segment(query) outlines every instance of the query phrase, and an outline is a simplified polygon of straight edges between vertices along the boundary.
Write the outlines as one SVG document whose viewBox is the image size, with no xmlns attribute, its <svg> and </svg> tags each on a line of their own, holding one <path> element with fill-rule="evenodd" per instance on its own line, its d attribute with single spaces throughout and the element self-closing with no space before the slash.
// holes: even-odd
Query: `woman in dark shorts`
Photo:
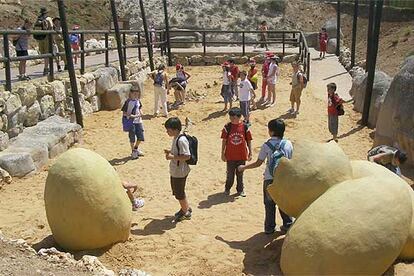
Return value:
<svg viewBox="0 0 414 276">
<path fill-rule="evenodd" d="M 28 46 L 29 34 L 19 34 L 21 35 L 16 35 L 12 37 L 12 42 L 15 47 L 17 57 L 26 56 L 28 56 Z M 19 77 L 18 75 L 19 80 L 30 80 L 30 77 L 26 75 L 26 60 L 21 60 L 19 63 Z M 31 22 L 27 19 L 26 19 L 21 27 L 18 28 L 18 30 L 29 30 L 32 26 Z"/>
</svg>

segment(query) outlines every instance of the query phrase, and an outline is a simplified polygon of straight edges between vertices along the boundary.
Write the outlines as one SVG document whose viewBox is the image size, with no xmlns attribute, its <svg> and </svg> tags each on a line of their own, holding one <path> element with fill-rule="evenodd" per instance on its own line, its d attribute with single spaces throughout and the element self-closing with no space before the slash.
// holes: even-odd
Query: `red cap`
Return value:
<svg viewBox="0 0 414 276">
<path fill-rule="evenodd" d="M 81 27 L 78 25 L 73 25 L 72 29 L 73 28 L 75 30 L 79 29 Z"/>
<path fill-rule="evenodd" d="M 265 53 L 265 54 L 267 57 L 275 55 L 273 54 L 275 53 L 268 51 L 266 52 Z"/>
<path fill-rule="evenodd" d="M 180 63 L 176 64 L 176 70 L 178 70 L 182 68 L 183 68 L 182 64 L 178 64 Z"/>
<path fill-rule="evenodd" d="M 222 66 L 229 67 L 230 66 L 229 61 L 228 63 L 227 61 L 223 63 Z"/>
</svg>

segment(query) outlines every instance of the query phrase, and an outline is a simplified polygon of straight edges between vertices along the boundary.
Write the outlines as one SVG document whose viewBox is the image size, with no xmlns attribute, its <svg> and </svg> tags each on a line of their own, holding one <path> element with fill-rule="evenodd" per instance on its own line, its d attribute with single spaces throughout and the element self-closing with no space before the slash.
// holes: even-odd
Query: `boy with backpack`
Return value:
<svg viewBox="0 0 414 276">
<path fill-rule="evenodd" d="M 53 26 L 53 24 L 52 20 L 48 15 L 47 17 L 47 12 L 46 8 L 42 7 L 40 10 L 40 13 L 36 20 L 34 24 L 33 30 L 52 30 Z M 38 41 L 39 50 L 40 54 L 45 54 L 49 53 L 49 39 L 47 35 L 45 34 L 36 34 L 32 36 L 34 37 L 34 39 Z M 48 58 L 44 58 L 44 66 L 43 75 L 46 76 L 49 72 L 49 65 Z"/>
<path fill-rule="evenodd" d="M 132 88 L 129 94 L 129 98 L 125 102 L 121 110 L 123 111 L 123 127 L 124 131 L 128 132 L 131 149 L 131 159 L 135 160 L 139 158 L 139 156 L 144 156 L 143 152 L 139 148 L 140 143 L 144 141 L 144 131 L 142 119 L 142 105 L 140 99 L 141 90 L 137 88 Z"/>
<path fill-rule="evenodd" d="M 292 114 L 299 114 L 299 110 L 301 102 L 301 97 L 302 91 L 305 86 L 305 78 L 306 78 L 303 73 L 300 69 L 300 65 L 296 62 L 293 62 L 292 65 L 293 71 L 291 85 L 292 86 L 290 96 L 291 108 L 288 112 Z M 296 110 L 295 112 L 294 106 L 296 102 Z"/>
<path fill-rule="evenodd" d="M 270 139 L 262 145 L 258 158 L 254 163 L 239 166 L 238 169 L 241 172 L 248 169 L 253 169 L 261 166 L 267 158 L 266 170 L 265 168 L 263 187 L 265 211 L 265 217 L 264 230 L 266 234 L 271 234 L 275 232 L 276 222 L 275 223 L 276 208 L 276 204 L 267 192 L 267 187 L 273 183 L 274 173 L 279 163 L 280 158 L 284 157 L 290 159 L 292 158 L 293 147 L 291 142 L 287 139 L 283 139 L 285 130 L 285 123 L 280 119 L 274 119 L 268 122 L 268 131 Z M 286 214 L 279 208 L 279 212 L 283 220 L 283 224 L 280 228 L 281 232 L 286 233 L 293 222 L 291 217 Z"/>
<path fill-rule="evenodd" d="M 328 126 L 329 130 L 332 135 L 332 139 L 328 140 L 329 141 L 333 140 L 336 142 L 338 142 L 337 136 L 338 132 L 338 127 L 339 123 L 338 116 L 340 116 L 344 115 L 343 103 L 344 101 L 343 100 L 336 92 L 337 87 L 335 83 L 330 83 L 327 85 L 328 99 Z"/>
<path fill-rule="evenodd" d="M 167 103 L 167 92 L 169 89 L 168 76 L 166 72 L 165 71 L 165 65 L 161 64 L 156 71 L 154 71 L 149 74 L 152 79 L 153 79 L 154 83 L 154 117 L 157 117 L 159 113 L 160 103 L 163 110 L 163 116 L 166 117 L 168 116 Z"/>
<path fill-rule="evenodd" d="M 241 110 L 238 108 L 233 108 L 228 111 L 230 122 L 225 125 L 221 133 L 222 144 L 221 157 L 222 161 L 227 163 L 227 174 L 224 194 L 230 195 L 230 190 L 233 185 L 235 173 L 237 177 L 237 184 L 236 189 L 239 196 L 244 197 L 246 196 L 244 189 L 243 178 L 243 172 L 239 172 L 237 169 L 240 165 L 244 165 L 247 160 L 251 160 L 252 155 L 251 144 L 252 136 L 247 124 L 241 122 Z"/>
<path fill-rule="evenodd" d="M 185 190 L 186 181 L 190 170 L 189 164 L 195 164 L 197 161 L 196 149 L 197 151 L 197 140 L 193 137 L 181 134 L 182 126 L 180 119 L 175 117 L 169 119 L 165 122 L 165 126 L 168 136 L 173 138 L 171 149 L 164 150 L 166 160 L 170 160 L 169 170 L 170 172 L 170 178 L 172 193 L 179 202 L 180 206 L 180 210 L 174 214 L 174 221 L 177 222 L 188 219 L 191 219 L 192 214 L 192 210 L 189 205 L 186 195 Z"/>
</svg>

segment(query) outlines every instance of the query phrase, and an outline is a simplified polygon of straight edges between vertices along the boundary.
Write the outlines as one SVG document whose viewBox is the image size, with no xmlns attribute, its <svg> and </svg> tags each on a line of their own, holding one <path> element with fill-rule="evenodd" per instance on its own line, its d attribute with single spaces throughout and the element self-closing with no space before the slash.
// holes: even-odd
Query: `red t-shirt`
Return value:
<svg viewBox="0 0 414 276">
<path fill-rule="evenodd" d="M 331 115 L 338 115 L 337 109 L 336 109 L 338 105 L 340 105 L 343 101 L 339 96 L 339 95 L 335 93 L 332 97 L 328 96 L 328 114 Z"/>
<path fill-rule="evenodd" d="M 270 60 L 265 60 L 263 64 L 262 69 L 263 76 L 267 77 L 269 69 L 270 64 Z"/>
<path fill-rule="evenodd" d="M 238 67 L 236 66 L 232 66 L 234 67 L 230 68 L 231 76 L 232 81 L 236 81 L 237 80 L 239 76 L 239 72 L 240 72 Z"/>
<path fill-rule="evenodd" d="M 248 152 L 247 141 L 251 141 L 252 137 L 251 133 L 249 129 L 245 133 L 245 127 L 243 123 L 236 124 L 231 124 L 231 128 L 228 134 L 225 126 L 222 131 L 221 138 L 227 140 L 226 144 L 225 155 L 226 159 L 230 161 L 243 160 L 248 160 Z"/>
</svg>

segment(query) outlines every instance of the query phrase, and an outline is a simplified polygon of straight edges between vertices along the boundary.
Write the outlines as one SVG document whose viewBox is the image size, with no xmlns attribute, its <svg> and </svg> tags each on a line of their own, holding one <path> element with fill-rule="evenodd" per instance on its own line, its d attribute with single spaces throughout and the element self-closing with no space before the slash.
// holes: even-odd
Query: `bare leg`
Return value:
<svg viewBox="0 0 414 276">
<path fill-rule="evenodd" d="M 187 199 L 188 198 L 184 198 L 186 199 L 180 200 L 179 201 L 181 208 L 181 210 L 185 213 L 187 213 L 189 209 L 189 205 Z"/>
</svg>

